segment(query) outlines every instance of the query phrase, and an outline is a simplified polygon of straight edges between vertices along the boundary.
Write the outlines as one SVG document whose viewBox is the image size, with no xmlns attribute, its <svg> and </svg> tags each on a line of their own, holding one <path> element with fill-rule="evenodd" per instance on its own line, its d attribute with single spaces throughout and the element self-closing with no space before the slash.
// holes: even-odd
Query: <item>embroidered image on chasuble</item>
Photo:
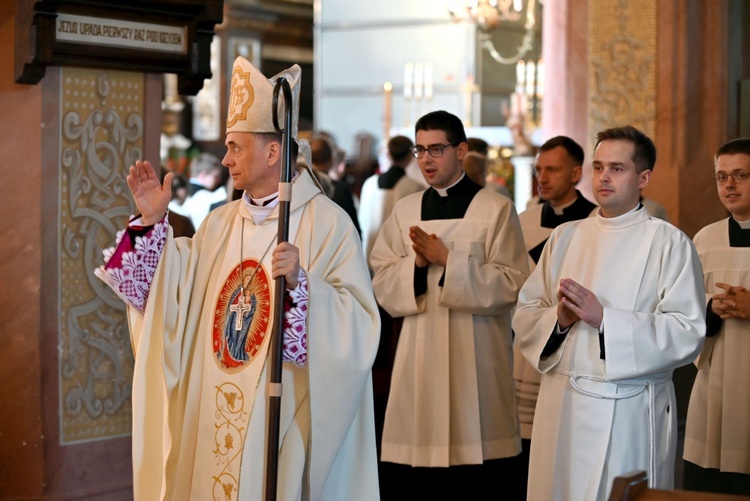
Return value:
<svg viewBox="0 0 750 501">
<path fill-rule="evenodd" d="M 234 269 L 226 281 L 217 299 L 213 336 L 213 349 L 216 359 L 223 369 L 228 370 L 239 369 L 256 356 L 268 331 L 271 307 L 271 299 L 268 275 L 261 268 L 261 263 L 253 259 L 245 259 L 242 265 Z"/>
</svg>

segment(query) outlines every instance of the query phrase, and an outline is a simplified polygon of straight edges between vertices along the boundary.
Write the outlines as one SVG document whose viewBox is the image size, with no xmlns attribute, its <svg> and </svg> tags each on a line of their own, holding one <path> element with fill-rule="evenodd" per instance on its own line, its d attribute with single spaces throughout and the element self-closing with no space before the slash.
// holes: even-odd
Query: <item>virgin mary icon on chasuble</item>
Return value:
<svg viewBox="0 0 750 501">
<path fill-rule="evenodd" d="M 223 370 L 233 373 L 252 361 L 259 351 L 268 334 L 272 308 L 268 274 L 256 259 L 247 259 L 241 264 L 234 268 L 227 279 L 217 299 L 213 328 L 213 348 L 216 361 Z"/>
</svg>

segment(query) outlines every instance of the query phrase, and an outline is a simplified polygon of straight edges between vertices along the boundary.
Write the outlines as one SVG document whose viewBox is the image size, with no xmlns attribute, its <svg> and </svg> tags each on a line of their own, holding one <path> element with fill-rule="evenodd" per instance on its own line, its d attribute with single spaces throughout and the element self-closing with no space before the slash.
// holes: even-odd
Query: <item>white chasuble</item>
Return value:
<svg viewBox="0 0 750 501">
<path fill-rule="evenodd" d="M 510 330 L 510 315 L 520 287 L 527 275 L 527 259 L 516 214 L 508 198 L 485 189 L 476 194 L 462 219 L 420 220 L 422 193 L 403 198 L 384 225 L 373 248 L 370 262 L 375 272 L 373 284 L 381 304 L 393 317 L 404 316 L 404 321 L 395 357 L 391 389 L 385 419 L 381 455 L 383 460 L 416 466 L 443 467 L 462 464 L 481 464 L 484 460 L 515 456 L 520 452 L 519 430 L 512 379 L 512 346 Z M 447 265 L 428 267 L 427 292 L 415 299 L 413 281 L 415 260 L 408 229 L 414 225 L 441 238 L 449 249 Z"/>
<path fill-rule="evenodd" d="M 266 363 L 273 319 L 275 281 L 271 277 L 271 250 L 277 243 L 277 227 L 274 223 L 255 226 L 245 204 L 241 204 L 239 218 L 235 218 L 228 240 L 238 245 L 228 247 L 218 267 L 218 275 L 225 277 L 209 302 L 214 305 L 211 335 L 205 337 L 203 377 L 191 498 L 203 497 L 209 491 L 213 499 L 232 499 L 238 494 L 241 473 L 243 477 L 241 484 L 247 499 L 263 494 L 256 488 L 263 485 L 263 478 L 249 472 L 262 472 L 265 459 L 265 416 L 263 403 L 266 398 Z M 283 408 L 296 408 L 299 404 L 294 397 L 294 385 L 287 385 Z M 294 242 L 302 211 L 296 211 L 290 219 L 290 241 Z M 245 239 L 242 249 L 243 264 L 240 270 L 240 245 L 243 220 L 245 227 Z M 281 422 L 281 430 L 287 430 L 293 413 L 285 412 L 286 422 Z M 298 471 L 289 474 L 299 478 L 303 476 L 304 462 Z M 303 438 L 306 444 L 309 426 L 305 425 Z M 259 407 L 261 419 L 252 419 Z M 260 428 L 251 433 L 250 428 L 259 424 Z M 291 373 L 285 380 L 292 381 Z M 293 370 L 285 365 L 287 372 Z"/>
<path fill-rule="evenodd" d="M 675 398 L 671 377 L 673 369 L 691 362 L 702 347 L 705 325 L 701 267 L 691 241 L 681 232 L 666 222 L 651 218 L 644 209 L 613 218 L 594 217 L 564 224 L 554 230 L 532 275 L 521 290 L 513 325 L 523 356 L 543 375 L 532 434 L 528 497 L 535 500 L 606 500 L 615 477 L 636 469 L 648 471 L 650 483 L 659 488 L 672 488 L 677 433 Z M 570 278 L 593 292 L 603 306 L 604 361 L 601 357 L 598 329 L 579 321 L 574 324 L 562 345 L 547 358 L 541 354 L 556 325 L 559 283 L 562 278 Z"/>
<path fill-rule="evenodd" d="M 133 391 L 133 454 L 135 499 L 180 501 L 190 499 L 261 500 L 265 471 L 266 407 L 265 363 L 273 314 L 271 260 L 278 224 L 278 208 L 262 223 L 255 225 L 242 201 L 234 201 L 211 212 L 193 239 L 168 237 L 152 283 L 144 315 L 129 307 L 129 321 L 135 356 Z M 306 274 L 309 296 L 307 315 L 307 361 L 304 369 L 284 362 L 281 410 L 278 500 L 321 500 L 378 499 L 378 486 L 372 398 L 371 368 L 378 346 L 379 316 L 357 233 L 346 214 L 318 190 L 305 169 L 294 181 L 290 225 L 290 242 L 300 249 L 300 265 Z M 245 219 L 242 274 L 239 269 L 241 220 Z M 242 279 L 246 293 L 240 300 L 238 289 Z"/>
<path fill-rule="evenodd" d="M 708 338 L 697 362 L 698 372 L 691 394 L 686 427 L 684 458 L 704 468 L 713 468 L 721 471 L 746 474 L 750 473 L 750 360 L 750 320 L 725 319 L 718 334 Z M 716 286 L 717 282 L 750 289 L 750 247 L 730 247 L 727 219 L 709 225 L 696 234 L 694 239 L 703 267 L 706 302 L 714 295 L 725 291 Z"/>
</svg>

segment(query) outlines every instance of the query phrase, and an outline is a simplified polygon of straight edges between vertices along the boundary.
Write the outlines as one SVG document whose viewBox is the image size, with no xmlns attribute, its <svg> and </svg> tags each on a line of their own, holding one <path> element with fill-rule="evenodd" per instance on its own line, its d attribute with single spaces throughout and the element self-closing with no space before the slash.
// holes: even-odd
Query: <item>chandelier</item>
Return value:
<svg viewBox="0 0 750 501">
<path fill-rule="evenodd" d="M 476 25 L 480 31 L 479 40 L 482 47 L 487 50 L 493 59 L 502 64 L 515 64 L 533 48 L 534 30 L 536 23 L 536 16 L 535 9 L 537 0 L 455 0 L 450 2 L 448 10 L 454 23 L 467 21 Z M 502 22 L 518 23 L 523 20 L 525 32 L 522 40 L 514 55 L 504 56 L 497 51 L 491 38 L 491 32 Z"/>
</svg>

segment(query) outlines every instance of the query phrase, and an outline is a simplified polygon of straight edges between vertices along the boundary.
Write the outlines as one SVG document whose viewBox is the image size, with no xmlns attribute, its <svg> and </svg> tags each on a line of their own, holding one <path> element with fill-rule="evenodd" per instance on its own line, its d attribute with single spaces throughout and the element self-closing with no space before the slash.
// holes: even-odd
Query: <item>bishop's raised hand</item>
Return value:
<svg viewBox="0 0 750 501">
<path fill-rule="evenodd" d="M 173 173 L 167 173 L 162 184 L 157 173 L 150 162 L 137 160 L 135 164 L 130 166 L 130 171 L 127 177 L 127 182 L 137 207 L 142 216 L 143 225 L 153 225 L 164 217 L 171 199 L 171 184 Z"/>
</svg>

